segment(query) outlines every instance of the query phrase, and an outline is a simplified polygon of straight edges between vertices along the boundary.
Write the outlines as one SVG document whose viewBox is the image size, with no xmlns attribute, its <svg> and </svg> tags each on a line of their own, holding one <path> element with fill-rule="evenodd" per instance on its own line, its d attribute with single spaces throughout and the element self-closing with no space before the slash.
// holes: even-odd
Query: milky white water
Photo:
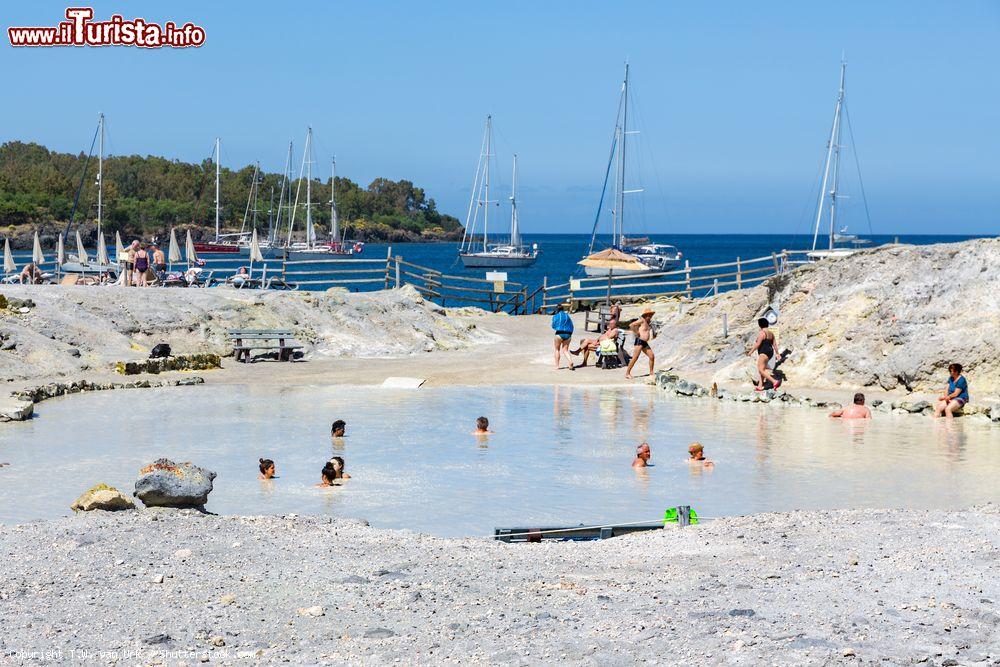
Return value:
<svg viewBox="0 0 1000 667">
<path fill-rule="evenodd" d="M 207 509 L 222 514 L 318 513 L 365 518 L 378 527 L 407 528 L 442 535 L 487 535 L 495 527 L 655 520 L 668 505 L 691 504 L 701 515 L 718 516 L 793 509 L 875 507 L 957 508 L 1000 498 L 1000 427 L 964 418 L 949 424 L 925 418 L 877 414 L 871 423 L 841 422 L 813 409 L 672 398 L 650 388 L 462 387 L 389 390 L 373 387 L 254 387 L 211 386 L 88 393 L 38 404 L 35 420 L 0 427 L 0 472 L 0 522 L 20 522 L 66 515 L 71 502 L 88 487 L 103 481 L 131 494 L 138 469 L 158 456 L 194 462 L 219 473 Z M 345 457 L 351 478 L 341 487 L 316 489 L 323 463 L 333 455 Z M 687 444 L 700 440 L 716 466 L 711 470 L 685 463 Z M 652 445 L 653 466 L 641 472 L 630 468 L 636 444 L 645 438 Z M 259 457 L 276 459 L 279 479 L 267 482 L 257 480 Z M 476 416 L 487 415 L 496 433 L 484 439 L 471 434 Z M 332 443 L 329 424 L 338 417 L 348 421 L 348 436 Z"/>
</svg>

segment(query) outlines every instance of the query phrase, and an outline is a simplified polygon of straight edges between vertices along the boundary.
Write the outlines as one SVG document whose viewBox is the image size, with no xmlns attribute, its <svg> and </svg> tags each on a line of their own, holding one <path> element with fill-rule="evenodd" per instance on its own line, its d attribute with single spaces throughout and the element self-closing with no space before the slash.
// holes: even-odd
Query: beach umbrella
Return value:
<svg viewBox="0 0 1000 667">
<path fill-rule="evenodd" d="M 78 261 L 82 264 L 88 263 L 89 259 L 81 237 L 78 229 L 76 232 L 76 243 L 77 247 Z"/>
<path fill-rule="evenodd" d="M 57 274 L 61 272 L 61 268 L 65 261 L 65 255 L 64 242 L 62 233 L 57 234 L 56 264 Z"/>
<path fill-rule="evenodd" d="M 13 259 L 10 247 L 9 238 L 5 238 L 4 251 L 4 272 L 7 274 L 12 274 L 17 271 L 17 267 Z"/>
<path fill-rule="evenodd" d="M 37 231 L 35 231 L 33 241 L 32 260 L 37 267 L 46 261 L 42 252 L 39 236 Z"/>
<path fill-rule="evenodd" d="M 589 255 L 577 263 L 581 266 L 613 270 L 617 269 L 624 270 L 648 270 L 649 267 L 644 264 L 638 259 L 632 255 L 613 248 L 608 249 Z"/>
<path fill-rule="evenodd" d="M 120 234 L 117 229 L 115 232 L 115 254 L 117 262 L 123 261 L 123 257 L 127 252 L 122 242 Z"/>
<path fill-rule="evenodd" d="M 249 251 L 250 266 L 249 273 L 250 278 L 252 279 L 253 264 L 255 261 L 259 262 L 263 262 L 263 258 L 261 253 L 257 231 L 255 228 L 252 233 L 251 241 Z"/>
<path fill-rule="evenodd" d="M 192 238 L 190 230 L 188 230 L 186 237 L 186 258 L 189 265 L 193 265 L 198 262 L 198 258 Z"/>
<path fill-rule="evenodd" d="M 170 265 L 170 270 L 172 270 L 172 263 L 180 263 L 182 259 L 181 251 L 177 240 L 174 228 L 171 228 L 168 252 L 168 262 Z"/>
<path fill-rule="evenodd" d="M 103 231 L 98 234 L 97 263 L 102 266 L 109 265 L 109 261 L 105 239 Z"/>
</svg>

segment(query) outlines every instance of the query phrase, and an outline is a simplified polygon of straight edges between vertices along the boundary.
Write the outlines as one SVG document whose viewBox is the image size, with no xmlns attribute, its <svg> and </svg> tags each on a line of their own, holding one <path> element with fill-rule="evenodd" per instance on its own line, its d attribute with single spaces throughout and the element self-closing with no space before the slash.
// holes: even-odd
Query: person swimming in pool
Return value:
<svg viewBox="0 0 1000 667">
<path fill-rule="evenodd" d="M 345 436 L 346 428 L 346 421 L 338 419 L 332 423 L 331 430 L 331 436 L 337 438 L 341 438 Z"/>
<path fill-rule="evenodd" d="M 556 308 L 551 321 L 551 326 L 555 333 L 554 342 L 554 355 L 555 369 L 559 371 L 561 358 L 564 354 L 568 363 L 569 370 L 574 370 L 575 368 L 569 353 L 569 347 L 574 328 L 572 320 L 561 303 Z"/>
<path fill-rule="evenodd" d="M 707 467 L 713 467 L 714 463 L 704 457 L 704 448 L 702 444 L 694 441 L 688 448 L 689 454 L 688 463 L 697 464 Z"/>
<path fill-rule="evenodd" d="M 651 449 L 647 442 L 642 442 L 636 449 L 636 456 L 631 465 L 634 468 L 644 468 L 649 466 L 648 462 L 651 457 Z"/>
<path fill-rule="evenodd" d="M 495 433 L 489 429 L 489 422 L 488 418 L 484 416 L 481 416 L 476 419 L 476 428 L 473 432 L 473 435 L 489 435 Z"/>
<path fill-rule="evenodd" d="M 853 404 L 849 406 L 831 412 L 829 416 L 832 418 L 855 419 L 872 419 L 871 411 L 865 405 L 865 398 L 864 394 L 859 392 L 854 395 Z"/>
<path fill-rule="evenodd" d="M 260 472 L 259 477 L 260 480 L 269 480 L 275 478 L 275 465 L 274 461 L 270 459 L 260 458 L 259 461 L 259 468 Z"/>
<path fill-rule="evenodd" d="M 315 487 L 323 487 L 336 486 L 339 480 L 349 479 L 352 477 L 344 471 L 345 463 L 342 457 L 336 456 L 326 462 L 321 472 L 321 482 Z"/>
</svg>

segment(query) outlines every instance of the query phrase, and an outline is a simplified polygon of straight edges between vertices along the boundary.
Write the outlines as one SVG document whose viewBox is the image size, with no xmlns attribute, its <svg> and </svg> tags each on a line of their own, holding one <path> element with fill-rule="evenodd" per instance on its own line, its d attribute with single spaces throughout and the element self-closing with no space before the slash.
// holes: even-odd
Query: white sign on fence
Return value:
<svg viewBox="0 0 1000 667">
<path fill-rule="evenodd" d="M 500 272 L 490 271 L 486 273 L 486 280 L 491 281 L 498 282 L 505 282 L 508 278 L 508 274 L 505 272 Z"/>
</svg>

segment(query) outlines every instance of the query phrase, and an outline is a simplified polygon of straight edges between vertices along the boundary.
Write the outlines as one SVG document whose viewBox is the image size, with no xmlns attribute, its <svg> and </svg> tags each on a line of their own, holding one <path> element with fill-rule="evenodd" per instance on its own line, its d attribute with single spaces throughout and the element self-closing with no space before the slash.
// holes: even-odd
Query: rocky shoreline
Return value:
<svg viewBox="0 0 1000 667">
<path fill-rule="evenodd" d="M 989 505 L 965 511 L 860 510 L 771 514 L 730 518 L 588 543 L 505 544 L 477 538 L 444 540 L 420 534 L 373 529 L 361 522 L 320 517 L 223 517 L 161 508 L 112 513 L 91 512 L 55 521 L 0 527 L 0 547 L 6 564 L 0 571 L 0 660 L 15 665 L 74 661 L 89 664 L 242 664 L 248 661 L 302 664 L 471 663 L 536 664 L 547 662 L 705 664 L 994 664 L 1000 656 L 1000 580 L 990 574 L 1000 556 L 1000 509 Z"/>
<path fill-rule="evenodd" d="M 844 407 L 840 402 L 817 400 L 807 396 L 796 396 L 784 390 L 769 389 L 761 392 L 752 391 L 738 392 L 720 388 L 716 385 L 705 387 L 695 382 L 684 379 L 674 373 L 667 371 L 656 371 L 654 384 L 661 390 L 671 395 L 683 397 L 700 398 L 747 403 L 769 403 L 816 408 L 831 411 Z M 933 415 L 933 405 L 928 400 L 884 400 L 875 397 L 869 404 L 871 411 L 890 414 Z M 1000 424 L 1000 405 L 977 405 L 971 404 L 954 416 Z"/>
</svg>

